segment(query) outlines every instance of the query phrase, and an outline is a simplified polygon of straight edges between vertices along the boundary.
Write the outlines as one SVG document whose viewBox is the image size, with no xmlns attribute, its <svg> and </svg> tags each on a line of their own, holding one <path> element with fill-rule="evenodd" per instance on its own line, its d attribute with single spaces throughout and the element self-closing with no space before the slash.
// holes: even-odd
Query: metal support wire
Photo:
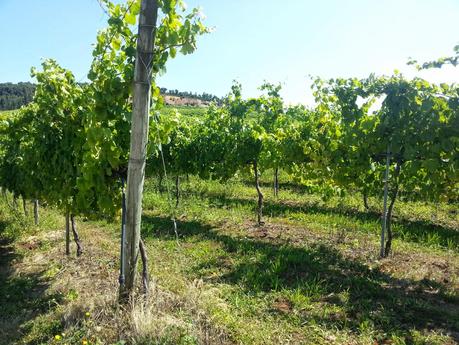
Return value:
<svg viewBox="0 0 459 345">
<path fill-rule="evenodd" d="M 164 177 L 166 181 L 167 199 L 168 197 L 169 210 L 173 224 L 174 234 L 175 232 L 176 240 L 176 241 L 179 246 L 179 238 L 177 229 L 176 216 L 176 211 L 172 212 L 172 208 L 173 209 L 171 196 L 169 183 L 167 177 L 167 172 L 164 155 L 162 145 L 163 144 L 159 143 L 159 147 L 161 158 L 164 176 Z M 158 140 L 160 137 L 159 128 L 157 125 L 157 132 Z M 159 120 L 158 116 L 154 116 L 155 120 L 159 124 Z M 176 206 L 175 209 L 177 208 Z"/>
</svg>

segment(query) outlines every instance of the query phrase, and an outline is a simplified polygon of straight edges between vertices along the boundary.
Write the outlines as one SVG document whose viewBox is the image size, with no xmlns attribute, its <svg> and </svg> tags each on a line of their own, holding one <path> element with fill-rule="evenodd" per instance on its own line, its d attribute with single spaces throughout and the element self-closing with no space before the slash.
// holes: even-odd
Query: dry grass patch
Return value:
<svg viewBox="0 0 459 345">
<path fill-rule="evenodd" d="M 3 339 L 10 339 L 7 344 L 18 343 L 30 344 L 66 342 L 74 344 L 86 341 L 91 344 L 134 344 L 232 344 L 224 329 L 215 326 L 206 311 L 210 304 L 215 305 L 221 303 L 218 293 L 198 280 L 185 283 L 182 293 L 176 294 L 161 288 L 161 282 L 152 283 L 148 297 L 138 293 L 136 298 L 127 305 L 121 306 L 117 302 L 118 290 L 118 243 L 113 238 L 113 233 L 107 228 L 95 227 L 93 223 L 79 222 L 79 229 L 84 251 L 82 257 L 76 257 L 74 245 L 72 242 L 72 255 L 65 256 L 64 230 L 37 231 L 33 236 L 23 236 L 13 245 L 4 246 L 4 254 L 13 255 L 16 251 L 22 254 L 9 263 L 9 279 L 14 282 L 18 277 L 33 276 L 34 280 L 26 290 L 28 300 L 38 300 L 47 303 L 39 312 L 22 317 L 5 319 L 1 321 Z M 18 326 L 22 327 L 19 333 L 15 331 Z M 26 298 L 22 296 L 17 297 L 22 301 Z"/>
</svg>

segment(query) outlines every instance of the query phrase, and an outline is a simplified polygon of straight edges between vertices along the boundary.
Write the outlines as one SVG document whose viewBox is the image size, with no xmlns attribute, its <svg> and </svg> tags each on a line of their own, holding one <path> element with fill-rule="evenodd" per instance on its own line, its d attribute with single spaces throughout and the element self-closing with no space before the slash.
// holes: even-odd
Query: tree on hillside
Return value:
<svg viewBox="0 0 459 345">
<path fill-rule="evenodd" d="M 20 107 L 29 103 L 32 101 L 35 90 L 35 85 L 29 82 L 21 82 L 19 83 L 0 83 L 0 110 L 8 110 L 19 109 Z"/>
</svg>

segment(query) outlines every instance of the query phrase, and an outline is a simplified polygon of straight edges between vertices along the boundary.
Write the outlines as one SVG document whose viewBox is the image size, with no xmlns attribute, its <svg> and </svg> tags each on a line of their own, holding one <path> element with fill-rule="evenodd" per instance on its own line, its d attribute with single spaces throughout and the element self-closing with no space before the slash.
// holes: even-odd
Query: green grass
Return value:
<svg viewBox="0 0 459 345">
<path fill-rule="evenodd" d="M 268 180 L 264 182 L 266 226 L 255 226 L 256 191 L 248 182 L 233 180 L 223 185 L 215 181 L 204 181 L 191 177 L 182 181 L 182 196 L 178 209 L 174 199 L 158 191 L 157 181 L 150 179 L 146 181 L 142 230 L 149 254 L 149 268 L 155 283 L 152 311 L 138 310 L 132 313 L 140 318 L 120 316 L 113 303 L 99 301 L 101 297 L 115 295 L 118 260 L 119 224 L 103 222 L 79 222 L 85 251 L 82 259 L 64 258 L 62 238 L 54 234 L 62 228 L 62 217 L 53 209 L 44 209 L 42 216 L 43 224 L 36 228 L 0 201 L 0 231 L 3 235 L 2 277 L 7 283 L 0 288 L 1 307 L 9 312 L 0 317 L 3 333 L 19 344 L 59 343 L 54 337 L 63 333 L 61 342 L 80 344 L 84 338 L 92 343 L 114 344 L 122 339 L 139 344 L 197 344 L 206 343 L 243 344 L 452 344 L 458 342 L 459 324 L 459 222 L 456 205 L 396 202 L 395 210 L 393 255 L 383 260 L 378 259 L 379 230 L 379 200 L 370 199 L 372 210 L 365 212 L 359 195 L 323 201 L 320 197 L 306 193 L 298 186 L 288 183 L 282 184 L 279 198 L 273 198 Z M 120 337 L 116 325 L 120 319 L 128 325 Z M 173 229 L 172 216 L 177 220 L 177 235 Z M 24 243 L 39 243 L 31 251 Z M 90 318 L 84 318 L 84 310 L 91 310 Z"/>
<path fill-rule="evenodd" d="M 379 217 L 375 212 L 365 212 L 358 206 L 360 199 L 350 197 L 345 200 L 331 200 L 325 203 L 315 196 L 283 190 L 278 201 L 266 193 L 267 226 L 265 230 L 255 228 L 255 193 L 252 187 L 238 182 L 223 186 L 216 182 L 193 181 L 183 187 L 183 199 L 177 213 L 179 220 L 180 246 L 176 246 L 168 215 L 171 209 L 163 196 L 154 193 L 152 184 L 147 185 L 148 193 L 145 200 L 144 236 L 148 237 L 156 260 L 166 257 L 177 257 L 177 262 L 173 264 L 176 276 L 185 276 L 188 280 L 199 279 L 222 290 L 227 304 L 225 316 L 214 310 L 236 340 L 244 343 L 266 343 L 282 341 L 317 343 L 341 339 L 341 344 L 355 341 L 365 343 L 389 340 L 400 343 L 413 343 L 415 329 L 425 329 L 437 323 L 439 330 L 458 329 L 457 294 L 457 272 L 450 278 L 455 282 L 449 286 L 438 283 L 442 274 L 427 279 L 423 273 L 422 262 L 412 262 L 402 252 L 420 256 L 417 260 L 435 260 L 439 258 L 450 258 L 458 247 L 457 218 L 448 217 L 449 206 L 441 210 L 448 227 L 430 223 L 425 217 L 425 205 L 419 206 L 423 211 L 411 213 L 417 220 L 398 219 L 395 228 L 394 258 L 380 262 L 377 258 L 378 233 L 380 228 Z M 427 332 L 424 337 L 443 343 L 447 339 L 434 332 Z M 408 260 L 412 266 L 405 270 L 397 270 L 397 260 Z M 437 299 L 424 300 L 430 290 L 435 290 Z M 450 311 L 443 309 L 443 303 L 452 303 Z M 172 279 L 170 289 L 181 285 Z M 457 264 L 457 255 L 454 254 L 453 272 Z M 157 275 L 169 274 L 158 269 Z M 380 267 L 388 263 L 393 267 Z"/>
</svg>

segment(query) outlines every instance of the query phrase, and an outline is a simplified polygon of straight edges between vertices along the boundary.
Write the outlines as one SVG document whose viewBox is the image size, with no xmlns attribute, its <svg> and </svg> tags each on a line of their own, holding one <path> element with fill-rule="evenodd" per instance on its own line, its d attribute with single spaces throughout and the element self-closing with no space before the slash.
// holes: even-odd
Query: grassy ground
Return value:
<svg viewBox="0 0 459 345">
<path fill-rule="evenodd" d="M 459 220 L 457 205 L 432 205 L 420 203 L 396 203 L 394 252 L 389 258 L 380 261 L 377 256 L 380 226 L 377 200 L 370 200 L 373 210 L 364 212 L 360 195 L 324 202 L 317 196 L 302 193 L 295 185 L 283 184 L 279 198 L 272 197 L 268 182 L 264 185 L 266 226 L 255 227 L 255 190 L 250 184 L 234 181 L 226 184 L 192 179 L 182 182 L 182 196 L 178 209 L 165 193 L 159 193 L 155 180 L 147 180 L 142 233 L 149 253 L 149 269 L 153 277 L 147 301 L 140 299 L 122 309 L 116 305 L 119 231 L 117 223 L 78 221 L 85 251 L 82 257 L 64 257 L 63 217 L 51 208 L 42 209 L 41 226 L 35 227 L 18 212 L 13 212 L 2 200 L 0 208 L 0 279 L 4 282 L 0 287 L 0 344 L 135 344 L 455 344 L 459 342 Z M 172 216 L 177 219 L 177 233 L 173 231 Z"/>
</svg>

